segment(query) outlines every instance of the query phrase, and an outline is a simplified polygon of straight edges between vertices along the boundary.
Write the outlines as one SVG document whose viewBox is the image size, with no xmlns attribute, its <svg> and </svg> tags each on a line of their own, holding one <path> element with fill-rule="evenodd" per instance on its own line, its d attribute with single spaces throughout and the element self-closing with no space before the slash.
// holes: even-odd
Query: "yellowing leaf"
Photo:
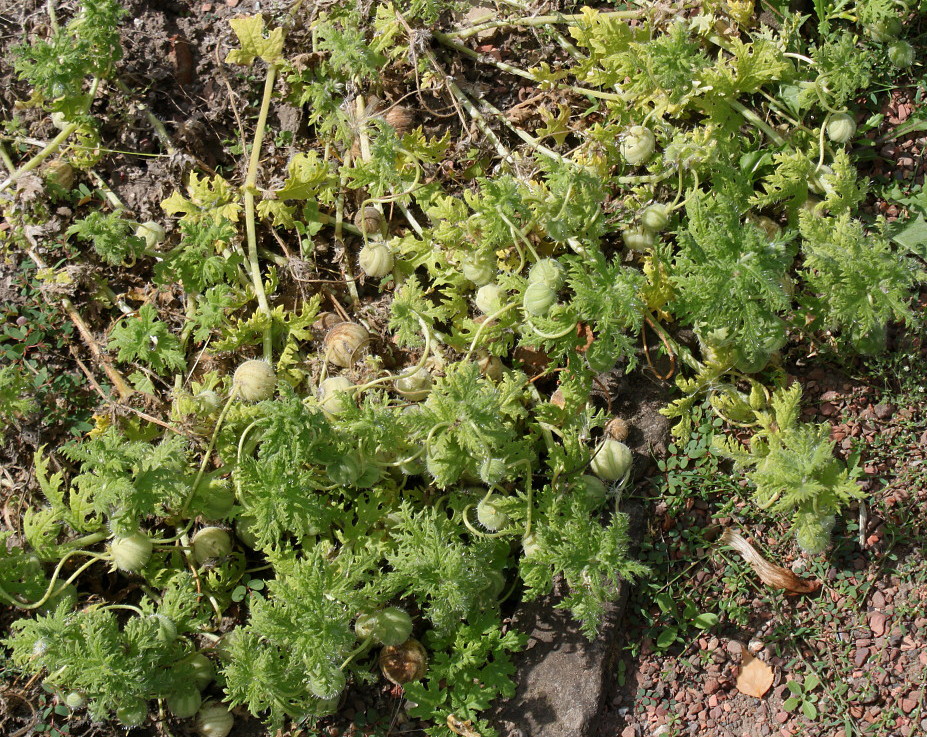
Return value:
<svg viewBox="0 0 927 737">
<path fill-rule="evenodd" d="M 762 698 L 772 685 L 774 678 L 773 670 L 763 661 L 752 656 L 748 651 L 744 650 L 741 670 L 736 682 L 737 689 L 743 693 L 758 698 Z"/>
<path fill-rule="evenodd" d="M 570 109 L 563 104 L 559 104 L 558 109 L 558 113 L 556 116 L 544 107 L 540 108 L 539 112 L 544 121 L 544 125 L 536 129 L 536 135 L 540 140 L 551 135 L 558 146 L 562 144 L 571 131 L 569 125 Z"/>
<path fill-rule="evenodd" d="M 332 172 L 324 161 L 320 159 L 315 152 L 296 154 L 288 165 L 288 177 L 283 187 L 275 193 L 279 200 L 303 200 L 317 197 L 320 191 L 333 182 Z"/>
<path fill-rule="evenodd" d="M 229 21 L 232 28 L 239 40 L 242 48 L 230 50 L 226 58 L 226 63 L 249 65 L 253 63 L 255 57 L 259 57 L 269 64 L 277 63 L 282 60 L 282 56 L 284 37 L 282 28 L 273 29 L 265 38 L 264 33 L 265 29 L 263 17 L 257 16 L 233 18 Z"/>
</svg>

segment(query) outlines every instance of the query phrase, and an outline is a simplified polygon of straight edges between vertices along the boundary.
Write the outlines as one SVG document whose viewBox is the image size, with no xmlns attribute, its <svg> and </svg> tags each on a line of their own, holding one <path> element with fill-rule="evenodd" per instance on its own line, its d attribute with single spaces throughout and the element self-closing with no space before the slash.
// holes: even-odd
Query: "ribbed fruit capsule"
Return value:
<svg viewBox="0 0 927 737">
<path fill-rule="evenodd" d="M 522 304 L 525 312 L 531 315 L 540 316 L 546 315 L 557 299 L 557 289 L 552 288 L 549 284 L 541 281 L 536 281 L 528 284 L 524 291 Z"/>
<path fill-rule="evenodd" d="M 555 291 L 560 289 L 564 280 L 564 270 L 560 263 L 556 260 L 551 258 L 545 258 L 538 261 L 529 269 L 528 280 L 529 284 L 534 283 L 541 283 L 546 285 L 551 289 Z"/>
<path fill-rule="evenodd" d="M 399 105 L 395 105 L 388 110 L 384 116 L 384 120 L 394 128 L 397 136 L 401 138 L 406 133 L 411 129 L 414 121 L 413 113 L 406 107 Z"/>
<path fill-rule="evenodd" d="M 369 236 L 374 235 L 380 235 L 384 229 L 385 222 L 382 215 L 379 210 L 372 206 L 366 206 L 355 215 L 354 224 L 362 234 Z"/>
<path fill-rule="evenodd" d="M 151 556 L 153 548 L 153 544 L 149 536 L 140 531 L 124 537 L 117 537 L 110 543 L 109 551 L 114 563 L 118 569 L 127 572 L 136 572 L 142 569 L 148 562 Z"/>
<path fill-rule="evenodd" d="M 73 711 L 83 708 L 86 704 L 86 697 L 82 692 L 76 691 L 70 691 L 64 698 L 64 703 Z"/>
<path fill-rule="evenodd" d="M 887 51 L 888 57 L 892 64 L 898 68 L 905 68 L 909 67 L 914 63 L 915 57 L 915 51 L 913 46 L 909 42 L 902 40 L 896 40 L 890 44 Z"/>
<path fill-rule="evenodd" d="M 226 737 L 230 733 L 234 723 L 234 717 L 225 705 L 221 703 L 209 701 L 203 704 L 197 712 L 195 724 L 197 732 L 203 737 Z"/>
<path fill-rule="evenodd" d="M 508 525 L 509 521 L 508 515 L 502 511 L 500 503 L 501 499 L 498 495 L 493 494 L 479 501 L 476 507 L 476 513 L 477 519 L 482 526 L 491 532 L 496 532 Z"/>
<path fill-rule="evenodd" d="M 144 239 L 148 249 L 153 249 L 166 239 L 166 232 L 163 226 L 154 221 L 146 221 L 138 226 L 135 231 L 135 236 Z"/>
<path fill-rule="evenodd" d="M 377 643 L 388 646 L 396 646 L 405 642 L 411 635 L 413 624 L 410 616 L 403 610 L 396 607 L 389 607 L 382 610 L 360 615 L 357 619 L 355 625 L 355 633 L 359 639 L 364 640 L 371 638 Z"/>
<path fill-rule="evenodd" d="M 632 166 L 638 166 L 649 161 L 655 149 L 655 138 L 653 134 L 648 128 L 641 126 L 632 126 L 625 135 L 620 145 L 620 152 L 625 161 Z"/>
<path fill-rule="evenodd" d="M 350 368 L 358 358 L 363 350 L 370 344 L 370 335 L 364 327 L 356 323 L 343 322 L 330 329 L 324 338 L 323 345 L 324 353 L 328 361 L 337 366 L 344 368 Z"/>
<path fill-rule="evenodd" d="M 855 133 L 857 125 L 854 119 L 849 113 L 838 113 L 831 116 L 827 122 L 825 131 L 828 139 L 835 143 L 843 144 L 849 141 Z"/>
<path fill-rule="evenodd" d="M 474 298 L 474 302 L 477 308 L 484 314 L 489 315 L 498 312 L 503 306 L 502 300 L 505 293 L 500 286 L 494 283 L 490 283 L 483 286 L 478 289 Z"/>
<path fill-rule="evenodd" d="M 433 379 L 431 373 L 426 369 L 422 368 L 412 374 L 400 377 L 394 382 L 394 386 L 397 393 L 405 399 L 411 401 L 420 401 L 425 399 L 430 392 L 433 384 Z"/>
<path fill-rule="evenodd" d="M 574 483 L 574 488 L 575 492 L 581 495 L 591 504 L 596 506 L 605 501 L 608 491 L 606 485 L 598 478 L 594 476 L 586 474 L 579 477 Z"/>
<path fill-rule="evenodd" d="M 396 646 L 386 646 L 380 651 L 379 662 L 380 668 L 385 678 L 396 685 L 400 685 L 421 679 L 427 671 L 427 651 L 416 639 L 410 639 L 400 645 Z"/>
<path fill-rule="evenodd" d="M 606 481 L 620 481 L 630 469 L 632 462 L 632 455 L 630 449 L 623 443 L 612 438 L 606 438 L 593 457 L 590 468 L 597 476 Z"/>
<path fill-rule="evenodd" d="M 45 181 L 66 190 L 71 188 L 75 179 L 75 175 L 73 167 L 66 161 L 59 159 L 54 159 L 46 164 L 43 170 Z"/>
<path fill-rule="evenodd" d="M 146 719 L 148 714 L 146 703 L 138 699 L 130 698 L 121 706 L 116 709 L 116 718 L 126 727 L 133 727 L 141 725 Z"/>
<path fill-rule="evenodd" d="M 636 226 L 622 230 L 622 238 L 626 248 L 632 251 L 644 251 L 652 247 L 656 241 L 653 231 L 647 229 L 641 226 Z"/>
<path fill-rule="evenodd" d="M 381 278 L 387 276 L 392 272 L 394 264 L 394 258 L 392 253 L 388 246 L 382 243 L 368 243 L 361 250 L 359 256 L 359 263 L 366 275 L 375 278 Z"/>
<path fill-rule="evenodd" d="M 348 378 L 340 376 L 326 378 L 319 384 L 319 400 L 323 411 L 330 419 L 344 413 L 350 407 L 350 398 L 340 393 L 349 391 L 354 386 Z"/>
<path fill-rule="evenodd" d="M 202 698 L 200 692 L 195 688 L 188 688 L 171 694 L 166 700 L 168 708 L 173 715 L 179 718 L 189 718 L 194 716 L 198 711 L 202 702 Z"/>
<path fill-rule="evenodd" d="M 273 367 L 264 360 L 248 360 L 241 364 L 236 370 L 233 376 L 233 388 L 237 390 L 237 396 L 246 401 L 253 402 L 263 401 L 272 397 L 276 387 L 276 377 Z"/>
<path fill-rule="evenodd" d="M 492 280 L 494 273 L 493 263 L 488 258 L 472 257 L 468 257 L 461 263 L 461 269 L 464 277 L 478 287 L 488 284 Z"/>
<path fill-rule="evenodd" d="M 230 535 L 225 529 L 213 526 L 200 529 L 194 536 L 192 540 L 193 554 L 196 561 L 201 564 L 209 559 L 225 557 L 232 552 L 232 543 Z"/>
<path fill-rule="evenodd" d="M 669 210 L 666 205 L 659 203 L 654 203 L 643 210 L 641 217 L 641 224 L 647 230 L 653 233 L 661 232 L 668 226 L 669 220 Z"/>
</svg>

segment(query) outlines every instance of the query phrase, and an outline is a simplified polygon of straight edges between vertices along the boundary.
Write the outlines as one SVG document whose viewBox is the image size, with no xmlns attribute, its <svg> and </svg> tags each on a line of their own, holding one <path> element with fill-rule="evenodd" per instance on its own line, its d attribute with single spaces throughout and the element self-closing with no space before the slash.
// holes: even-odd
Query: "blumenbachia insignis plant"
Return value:
<svg viewBox="0 0 927 737">
<path fill-rule="evenodd" d="M 167 419 L 100 413 L 92 430 L 57 453 L 71 465 L 51 473 L 51 450 L 36 454 L 35 475 L 47 503 L 24 514 L 21 547 L 4 532 L 0 547 L 0 600 L 25 612 L 4 642 L 18 668 L 43 677 L 70 708 L 135 726 L 155 710 L 194 721 L 204 737 L 224 737 L 232 727 L 230 708 L 243 707 L 275 728 L 333 714 L 345 690 L 385 678 L 405 690 L 409 712 L 444 737 L 459 723 L 490 736 L 494 730 L 480 714 L 494 698 L 514 694 L 512 660 L 525 637 L 503 626 L 499 605 L 513 589 L 532 600 L 563 584 L 560 603 L 591 638 L 622 584 L 647 572 L 629 556 L 628 522 L 617 504 L 634 466 L 627 425 L 606 415 L 592 395 L 604 375 L 653 364 L 653 334 L 675 368 L 681 395 L 666 410 L 681 437 L 691 432 L 691 410 L 703 398 L 729 424 L 756 430 L 748 449 L 728 440 L 721 446 L 754 485 L 756 505 L 790 521 L 802 549 L 821 552 L 838 513 L 859 496 L 854 470 L 836 461 L 825 427 L 798 422 L 798 389 L 768 389 L 783 351 L 799 340 L 853 354 L 884 350 L 889 323 L 910 318 L 909 297 L 922 274 L 885 226 L 860 212 L 867 188 L 853 164 L 874 124 L 856 106 L 863 93 L 915 63 L 904 30 L 917 11 L 904 2 L 817 3 L 813 20 L 776 3 L 778 21 L 770 25 L 746 3 L 711 4 L 683 13 L 656 7 L 498 20 L 440 31 L 452 3 L 431 0 L 295 10 L 279 28 L 258 16 L 231 21 L 238 44 L 224 59 L 264 80 L 241 179 L 195 168 L 160 205 L 171 222 L 135 222 L 112 195 L 102 210 L 73 195 L 74 216 L 58 245 L 103 267 L 148 270 L 161 296 L 131 309 L 114 291 L 107 304 L 124 307 L 108 332 L 106 349 L 126 390 L 163 398 Z M 85 0 L 72 18 L 19 52 L 17 70 L 60 135 L 0 183 L 7 190 L 56 154 L 42 175 L 50 197 L 66 197 L 97 154 L 90 104 L 121 58 L 116 26 L 123 13 L 113 0 Z M 460 87 L 435 49 L 527 80 L 540 97 L 528 118 L 504 113 Z M 466 44 L 484 30 L 557 25 L 563 58 L 527 70 L 483 56 Z M 263 144 L 277 99 L 304 110 L 308 136 L 283 156 Z M 26 198 L 26 186 L 4 213 L 16 234 L 50 220 L 51 210 Z M 22 378 L 0 368 L 0 414 L 15 419 L 36 407 L 18 396 Z M 451 104 L 480 135 L 429 119 L 425 95 Z M 415 111 L 381 99 L 397 94 L 386 78 L 411 84 L 423 105 Z M 102 590 L 88 597 L 87 570 L 111 572 Z M 183 305 L 160 309 L 182 291 Z"/>
</svg>

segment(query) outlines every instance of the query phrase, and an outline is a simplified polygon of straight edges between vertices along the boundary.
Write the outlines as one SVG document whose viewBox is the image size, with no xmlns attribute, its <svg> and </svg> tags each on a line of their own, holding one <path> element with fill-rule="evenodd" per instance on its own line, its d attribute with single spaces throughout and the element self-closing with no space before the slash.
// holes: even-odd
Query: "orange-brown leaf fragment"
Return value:
<svg viewBox="0 0 927 737">
<path fill-rule="evenodd" d="M 729 528 L 724 530 L 719 540 L 720 544 L 728 545 L 737 551 L 751 566 L 763 582 L 773 588 L 783 589 L 792 594 L 805 594 L 815 592 L 821 585 L 819 581 L 801 579 L 793 572 L 783 567 L 770 563 L 746 540 L 738 533 Z"/>
<path fill-rule="evenodd" d="M 744 650 L 741 670 L 736 682 L 737 689 L 743 693 L 758 698 L 762 698 L 772 685 L 774 678 L 773 670 L 763 661 L 754 657 L 748 652 Z"/>
</svg>

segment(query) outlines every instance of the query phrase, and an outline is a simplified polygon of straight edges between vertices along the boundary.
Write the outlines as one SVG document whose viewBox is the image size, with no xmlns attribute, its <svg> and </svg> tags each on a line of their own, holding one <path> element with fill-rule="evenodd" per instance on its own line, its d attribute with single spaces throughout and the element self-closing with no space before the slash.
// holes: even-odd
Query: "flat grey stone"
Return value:
<svg viewBox="0 0 927 737">
<path fill-rule="evenodd" d="M 557 593 L 521 605 L 514 615 L 513 628 L 529 633 L 530 639 L 525 651 L 515 656 L 517 692 L 511 700 L 498 703 L 488 715 L 491 723 L 498 725 L 502 737 L 520 732 L 526 737 L 591 737 L 596 729 L 599 715 L 608 696 L 607 684 L 618 653 L 620 627 L 627 598 L 628 587 L 623 584 L 617 601 L 609 606 L 597 639 L 590 641 L 579 632 L 577 624 L 568 611 L 554 608 L 560 597 Z"/>
</svg>

